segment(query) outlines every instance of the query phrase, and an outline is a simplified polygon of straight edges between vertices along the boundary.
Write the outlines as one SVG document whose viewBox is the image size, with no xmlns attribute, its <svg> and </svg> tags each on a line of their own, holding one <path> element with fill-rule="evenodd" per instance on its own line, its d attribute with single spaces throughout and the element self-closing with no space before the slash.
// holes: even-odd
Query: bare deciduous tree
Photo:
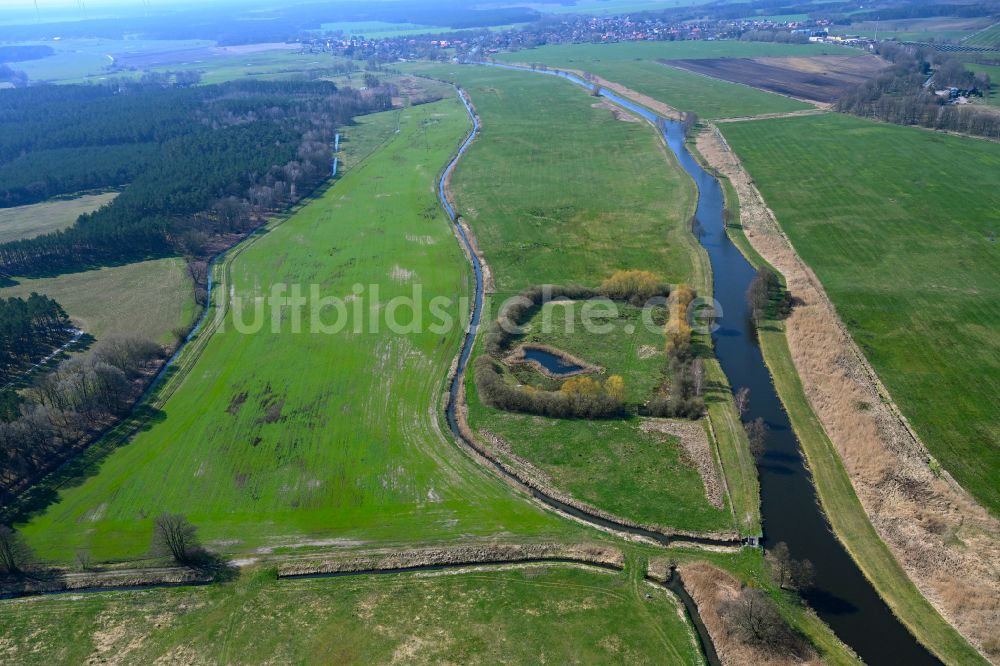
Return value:
<svg viewBox="0 0 1000 666">
<path fill-rule="evenodd" d="M 776 274 L 767 267 L 761 267 L 756 273 L 748 288 L 746 296 L 754 319 L 759 320 L 767 314 L 771 299 L 772 291 L 780 287 L 780 282 Z"/>
<path fill-rule="evenodd" d="M 795 636 L 778 611 L 774 602 L 762 590 L 754 588 L 744 588 L 735 597 L 723 603 L 719 611 L 725 622 L 727 632 L 742 642 L 769 651 L 791 651 L 797 643 Z"/>
<path fill-rule="evenodd" d="M 771 567 L 772 576 L 781 588 L 789 588 L 802 589 L 810 587 L 814 580 L 814 569 L 810 559 L 796 560 L 791 557 L 789 549 L 785 542 L 778 542 L 774 547 L 767 551 L 767 559 Z"/>
<path fill-rule="evenodd" d="M 736 392 L 734 396 L 734 402 L 740 416 L 744 416 L 747 412 L 749 408 L 750 394 L 750 389 L 747 387 L 740 387 Z"/>
<path fill-rule="evenodd" d="M 178 563 L 185 564 L 192 562 L 201 551 L 196 536 L 196 528 L 181 514 L 162 513 L 154 520 L 154 539 L 153 548 L 158 554 L 169 555 Z"/>
<path fill-rule="evenodd" d="M 763 418 L 759 417 L 743 425 L 748 438 L 751 452 L 755 458 L 759 460 L 766 453 L 766 443 L 769 429 Z"/>
</svg>

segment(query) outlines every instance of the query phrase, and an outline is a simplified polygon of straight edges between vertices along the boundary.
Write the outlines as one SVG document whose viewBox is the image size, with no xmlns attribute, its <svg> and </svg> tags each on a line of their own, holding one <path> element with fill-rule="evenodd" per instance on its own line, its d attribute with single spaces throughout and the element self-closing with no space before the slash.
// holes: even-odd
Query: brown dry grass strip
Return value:
<svg viewBox="0 0 1000 666">
<path fill-rule="evenodd" d="M 709 164 L 732 182 L 739 198 L 742 227 L 754 250 L 782 274 L 793 297 L 802 301 L 784 323 L 788 349 L 808 402 L 839 455 L 858 499 L 877 533 L 912 582 L 941 615 L 994 663 L 1000 663 L 1000 645 L 995 638 L 1000 622 L 1000 524 L 946 473 L 936 474 L 927 449 L 912 432 L 879 379 L 843 325 L 817 277 L 799 257 L 736 156 L 715 130 L 700 133 L 696 147 Z M 932 617 L 907 617 L 898 602 L 906 596 L 905 583 L 877 579 L 872 582 L 906 624 L 919 635 L 930 628 Z M 866 560 L 867 544 L 851 541 L 858 536 L 837 531 L 869 578 L 873 569 L 888 571 Z M 928 645 L 936 653 L 942 646 Z M 839 516 L 830 515 L 836 527 Z"/>
</svg>

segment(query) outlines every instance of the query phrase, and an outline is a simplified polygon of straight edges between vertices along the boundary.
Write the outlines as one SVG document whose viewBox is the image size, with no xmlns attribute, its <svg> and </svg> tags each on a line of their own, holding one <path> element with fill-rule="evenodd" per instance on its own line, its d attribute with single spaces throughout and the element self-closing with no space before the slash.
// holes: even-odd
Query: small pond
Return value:
<svg viewBox="0 0 1000 666">
<path fill-rule="evenodd" d="M 563 376 L 578 372 L 585 369 L 584 367 L 571 362 L 559 356 L 544 350 L 526 346 L 523 350 L 523 357 L 525 361 L 534 361 L 538 363 L 550 373 L 555 376 Z"/>
</svg>

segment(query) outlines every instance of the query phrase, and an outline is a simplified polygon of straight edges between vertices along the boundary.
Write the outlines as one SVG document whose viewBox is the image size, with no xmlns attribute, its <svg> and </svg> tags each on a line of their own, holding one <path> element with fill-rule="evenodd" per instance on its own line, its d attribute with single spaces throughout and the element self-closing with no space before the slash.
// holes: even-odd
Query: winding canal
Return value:
<svg viewBox="0 0 1000 666">
<path fill-rule="evenodd" d="M 763 418 L 770 428 L 766 451 L 758 465 L 763 516 L 766 543 L 786 542 L 793 559 L 809 559 L 815 567 L 815 586 L 804 596 L 812 608 L 867 664 L 940 664 L 935 657 L 923 648 L 892 613 L 833 534 L 819 503 L 796 437 L 778 397 L 754 333 L 745 294 L 755 270 L 727 236 L 723 219 L 724 199 L 720 183 L 700 165 L 685 147 L 683 126 L 602 88 L 599 95 L 655 124 L 682 167 L 694 181 L 698 191 L 697 216 L 704 230 L 700 240 L 711 259 L 714 296 L 721 306 L 720 327 L 713 334 L 716 355 L 733 387 L 749 387 L 751 399 L 745 420 Z M 483 299 L 483 269 L 461 225 L 455 225 L 473 263 L 475 278 L 475 297 L 469 332 L 464 342 L 450 392 L 447 420 L 456 437 L 464 441 L 455 418 L 455 405 L 480 321 Z M 672 540 L 646 530 L 629 527 L 583 512 L 531 489 L 534 496 L 560 511 L 602 527 L 654 538 L 664 544 Z M 473 123 L 473 129 L 441 177 L 438 188 L 441 202 L 454 222 L 457 214 L 445 196 L 445 185 L 456 164 L 479 130 L 479 121 L 463 94 L 459 93 Z M 569 73 L 493 64 L 498 67 L 561 77 L 592 91 L 592 85 Z M 494 465 L 504 476 L 512 476 L 495 461 Z"/>
</svg>

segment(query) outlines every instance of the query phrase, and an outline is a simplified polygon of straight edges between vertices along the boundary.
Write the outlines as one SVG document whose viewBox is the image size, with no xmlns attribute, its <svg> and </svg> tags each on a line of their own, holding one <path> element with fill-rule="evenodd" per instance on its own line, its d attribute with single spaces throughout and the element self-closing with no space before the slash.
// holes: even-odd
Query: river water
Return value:
<svg viewBox="0 0 1000 666">
<path fill-rule="evenodd" d="M 720 183 L 699 164 L 686 148 L 682 126 L 601 88 L 600 95 L 657 125 L 682 168 L 693 178 L 698 190 L 697 215 L 703 230 L 700 240 L 711 260 L 714 296 L 721 306 L 720 328 L 713 334 L 716 355 L 733 388 L 750 388 L 750 403 L 745 420 L 764 419 L 770 430 L 766 450 L 758 465 L 765 544 L 786 543 L 793 559 L 810 559 L 815 569 L 815 585 L 804 595 L 809 604 L 846 644 L 868 664 L 937 664 L 941 663 L 922 646 L 892 613 L 833 534 L 821 508 L 798 441 L 778 397 L 756 339 L 745 295 L 755 270 L 728 237 L 723 220 L 724 199 Z M 493 66 L 558 76 L 591 90 L 592 85 L 573 75 L 553 70 L 534 70 L 506 65 Z M 477 310 L 481 300 L 481 269 L 474 260 L 477 279 Z M 468 343 L 461 354 L 459 372 L 463 369 L 472 347 Z M 473 315 L 474 325 L 478 325 L 478 313 Z M 471 111 L 477 132 L 479 125 Z"/>
</svg>

